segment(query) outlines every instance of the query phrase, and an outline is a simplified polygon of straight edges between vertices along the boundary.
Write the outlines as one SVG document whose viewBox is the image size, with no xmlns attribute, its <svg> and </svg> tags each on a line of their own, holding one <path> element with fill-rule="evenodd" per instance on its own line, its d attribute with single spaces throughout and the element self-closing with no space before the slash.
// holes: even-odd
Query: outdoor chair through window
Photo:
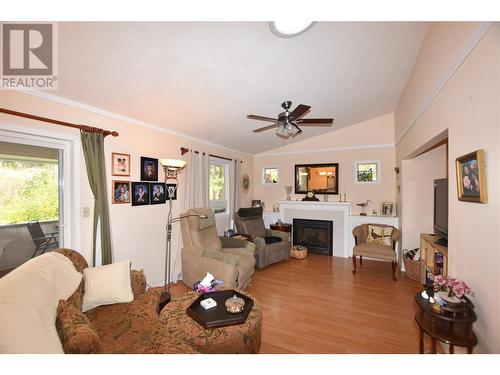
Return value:
<svg viewBox="0 0 500 375">
<path fill-rule="evenodd" d="M 42 254 L 49 250 L 57 249 L 59 246 L 57 236 L 59 232 L 44 233 L 39 222 L 36 220 L 27 223 L 27 227 L 35 246 L 35 249 L 31 258 L 34 258 L 38 253 Z"/>
</svg>

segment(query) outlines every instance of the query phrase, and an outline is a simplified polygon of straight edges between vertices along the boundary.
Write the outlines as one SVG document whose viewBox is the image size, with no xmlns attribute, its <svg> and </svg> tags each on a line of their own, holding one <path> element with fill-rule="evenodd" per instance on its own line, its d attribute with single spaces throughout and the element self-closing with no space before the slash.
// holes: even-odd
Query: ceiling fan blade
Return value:
<svg viewBox="0 0 500 375">
<path fill-rule="evenodd" d="M 277 119 L 272 118 L 263 116 L 253 115 L 247 115 L 247 119 L 259 120 L 262 121 L 277 122 Z"/>
<path fill-rule="evenodd" d="M 300 127 L 296 125 L 298 124 L 294 123 L 293 122 L 293 126 L 296 128 L 297 128 L 298 131 L 295 135 L 302 133 L 302 131 Z"/>
<path fill-rule="evenodd" d="M 299 119 L 309 111 L 311 107 L 306 105 L 300 104 L 291 112 L 290 116 L 294 118 L 292 119 Z"/>
<path fill-rule="evenodd" d="M 254 133 L 260 133 L 260 132 L 274 128 L 278 125 L 276 123 L 265 127 L 264 127 L 256 129 L 253 130 Z"/>
<path fill-rule="evenodd" d="M 332 124 L 334 119 L 332 118 L 313 119 L 311 119 L 307 118 L 309 119 L 303 119 L 299 120 L 299 122 L 301 125 L 310 124 Z"/>
</svg>

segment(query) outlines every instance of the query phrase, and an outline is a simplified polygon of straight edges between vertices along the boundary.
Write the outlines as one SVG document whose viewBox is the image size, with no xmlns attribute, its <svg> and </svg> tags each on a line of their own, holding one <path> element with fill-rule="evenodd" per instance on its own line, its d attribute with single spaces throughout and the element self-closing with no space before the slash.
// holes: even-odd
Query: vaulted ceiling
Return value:
<svg viewBox="0 0 500 375">
<path fill-rule="evenodd" d="M 234 149 L 254 154 L 275 148 L 284 143 L 272 130 L 255 135 L 251 130 L 270 124 L 246 119 L 247 113 L 275 117 L 281 111 L 280 102 L 291 99 L 294 107 L 302 102 L 313 107 L 307 117 L 335 117 L 333 130 L 394 111 L 428 28 L 428 23 L 408 22 L 317 22 L 308 32 L 293 38 L 279 38 L 270 32 L 268 22 L 241 22 L 81 23 L 59 23 L 59 90 L 53 94 Z M 308 128 L 292 142 L 330 131 L 332 128 Z"/>
</svg>

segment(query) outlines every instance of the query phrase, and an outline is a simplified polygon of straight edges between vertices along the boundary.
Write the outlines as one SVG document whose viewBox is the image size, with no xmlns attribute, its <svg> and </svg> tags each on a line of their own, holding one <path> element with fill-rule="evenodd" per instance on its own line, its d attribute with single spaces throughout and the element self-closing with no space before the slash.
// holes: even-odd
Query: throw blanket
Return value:
<svg viewBox="0 0 500 375">
<path fill-rule="evenodd" d="M 39 256 L 30 260 L 0 279 L 0 353 L 23 353 L 27 354 L 42 353 L 64 353 L 55 325 L 58 303 L 60 299 L 68 299 L 78 287 L 82 278 L 82 274 L 76 271 L 71 261 L 61 254 L 50 252 Z"/>
</svg>

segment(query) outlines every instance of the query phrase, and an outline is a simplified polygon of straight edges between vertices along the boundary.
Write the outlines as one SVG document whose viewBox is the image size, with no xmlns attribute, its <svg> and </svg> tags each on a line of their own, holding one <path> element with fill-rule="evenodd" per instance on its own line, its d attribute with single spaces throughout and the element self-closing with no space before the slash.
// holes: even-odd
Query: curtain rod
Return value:
<svg viewBox="0 0 500 375">
<path fill-rule="evenodd" d="M 15 116 L 22 117 L 35 120 L 54 124 L 69 127 L 78 129 L 82 131 L 94 133 L 101 133 L 105 137 L 111 135 L 115 137 L 119 135 L 119 133 L 115 131 L 110 131 L 98 128 L 85 125 L 80 125 L 58 120 L 48 118 L 15 111 L 2 108 L 0 108 L 0 113 L 3 113 Z"/>
<path fill-rule="evenodd" d="M 212 154 L 209 154 L 209 156 L 225 160 L 231 161 L 235 160 L 233 159 L 224 157 Z M 181 156 L 190 151 L 188 150 L 190 149 L 183 147 L 182 147 L 180 148 L 181 154 Z M 193 150 L 193 152 L 198 154 L 201 152 Z M 244 161 L 240 160 L 241 163 L 244 163 L 242 162 Z M 205 154 L 204 152 L 203 154 Z"/>
</svg>

